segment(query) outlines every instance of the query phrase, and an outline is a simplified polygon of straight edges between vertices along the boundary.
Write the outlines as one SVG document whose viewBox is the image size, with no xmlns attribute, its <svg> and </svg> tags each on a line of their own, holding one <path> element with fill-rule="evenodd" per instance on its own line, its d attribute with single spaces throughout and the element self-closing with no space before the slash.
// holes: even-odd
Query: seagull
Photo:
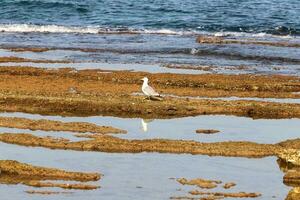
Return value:
<svg viewBox="0 0 300 200">
<path fill-rule="evenodd" d="M 152 97 L 160 97 L 160 94 L 155 91 L 152 87 L 148 85 L 148 78 L 146 77 L 142 78 L 144 79 L 140 79 L 144 81 L 142 87 L 142 91 L 147 97 L 148 95 L 149 100 Z"/>
</svg>

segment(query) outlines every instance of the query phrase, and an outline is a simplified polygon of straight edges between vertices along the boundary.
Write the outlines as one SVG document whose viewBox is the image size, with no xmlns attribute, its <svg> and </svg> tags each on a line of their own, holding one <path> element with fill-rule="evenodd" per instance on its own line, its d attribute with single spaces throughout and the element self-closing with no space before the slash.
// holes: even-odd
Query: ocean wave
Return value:
<svg viewBox="0 0 300 200">
<path fill-rule="evenodd" d="M 100 30 L 94 27 L 80 27 L 72 26 L 74 27 L 69 26 L 51 25 L 42 25 L 22 24 L 1 24 L 0 27 L 0 31 L 5 32 L 18 32 L 25 33 L 32 32 L 51 33 L 84 33 L 89 34 L 87 33 L 93 34 L 97 34 L 99 31 Z"/>
<path fill-rule="evenodd" d="M 226 31 L 222 32 L 216 32 L 209 35 L 211 35 L 219 37 L 230 37 L 228 36 L 235 37 L 243 37 L 247 38 L 251 37 L 258 38 L 279 38 L 288 39 L 295 38 L 298 36 L 286 35 L 276 35 L 264 32 L 255 33 L 241 32 L 233 32 Z"/>
<path fill-rule="evenodd" d="M 7 32 L 28 33 L 32 32 L 45 33 L 62 33 L 95 34 L 153 34 L 176 35 L 206 35 L 226 37 L 238 37 L 249 38 L 253 37 L 260 38 L 280 38 L 284 39 L 299 38 L 298 36 L 284 35 L 275 35 L 263 32 L 259 33 L 235 32 L 228 32 L 224 31 L 216 32 L 203 31 L 191 30 L 183 30 L 161 29 L 141 29 L 125 27 L 114 27 L 92 26 L 74 26 L 52 25 L 47 25 L 25 24 L 0 24 L 0 32 Z"/>
<path fill-rule="evenodd" d="M 0 24 L 0 31 L 5 32 L 17 32 L 26 33 L 30 32 L 53 33 L 71 33 L 94 34 L 123 34 L 121 33 L 128 34 L 164 34 L 175 35 L 192 34 L 196 34 L 196 32 L 186 31 L 187 32 L 179 31 L 175 31 L 168 29 L 160 29 L 156 30 L 144 29 L 136 29 L 123 27 L 119 28 L 114 28 L 95 26 L 84 26 L 86 27 L 78 26 L 72 26 L 50 25 L 44 25 L 24 24 Z"/>
<path fill-rule="evenodd" d="M 32 6 L 32 5 L 37 6 L 41 6 L 50 7 L 48 6 L 55 7 L 67 7 L 79 5 L 81 5 L 76 2 L 69 1 L 57 0 L 47 0 L 49 1 L 41 0 L 22 0 L 13 2 L 12 3 L 22 6 Z"/>
</svg>

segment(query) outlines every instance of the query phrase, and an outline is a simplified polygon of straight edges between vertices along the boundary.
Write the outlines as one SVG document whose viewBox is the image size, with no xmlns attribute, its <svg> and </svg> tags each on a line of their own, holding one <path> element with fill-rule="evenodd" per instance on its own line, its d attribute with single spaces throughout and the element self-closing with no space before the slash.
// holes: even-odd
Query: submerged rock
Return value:
<svg viewBox="0 0 300 200">
<path fill-rule="evenodd" d="M 223 38 L 222 37 L 214 36 L 198 36 L 196 40 L 196 42 L 200 43 L 204 43 L 208 44 L 212 43 L 213 44 L 218 44 L 223 42 Z"/>
<path fill-rule="evenodd" d="M 199 178 L 195 179 L 188 180 L 184 178 L 180 178 L 176 180 L 178 181 L 177 182 L 181 183 L 183 185 L 195 185 L 203 189 L 211 189 L 217 187 L 217 184 L 221 184 L 223 182 L 218 180 L 217 181 L 215 180 L 207 180 Z"/>
<path fill-rule="evenodd" d="M 237 183 L 230 182 L 228 183 L 224 183 L 226 184 L 222 187 L 225 189 L 229 189 L 237 185 L 235 184 Z"/>
<path fill-rule="evenodd" d="M 253 193 L 239 192 L 231 193 L 215 192 L 206 192 L 195 190 L 188 192 L 193 195 L 210 195 L 214 197 L 232 198 L 254 198 L 259 197 L 262 195 L 259 193 Z"/>
<path fill-rule="evenodd" d="M 196 133 L 210 134 L 214 134 L 220 132 L 219 130 L 209 129 L 200 129 L 196 130 Z"/>
</svg>

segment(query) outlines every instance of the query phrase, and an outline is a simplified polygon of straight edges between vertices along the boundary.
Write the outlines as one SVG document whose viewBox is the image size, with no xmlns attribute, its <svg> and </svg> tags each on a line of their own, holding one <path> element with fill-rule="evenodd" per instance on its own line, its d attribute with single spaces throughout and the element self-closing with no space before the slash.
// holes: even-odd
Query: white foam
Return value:
<svg viewBox="0 0 300 200">
<path fill-rule="evenodd" d="M 214 32 L 216 33 L 204 31 L 187 30 L 187 31 L 167 29 L 145 29 L 123 28 L 115 28 L 99 26 L 73 26 L 51 25 L 46 25 L 24 24 L 0 24 L 0 31 L 7 32 L 11 32 L 28 33 L 32 32 L 49 33 L 71 33 L 94 34 L 112 34 L 116 33 L 118 34 L 122 33 L 127 34 L 127 33 L 136 34 L 154 34 L 177 35 L 207 35 L 220 36 L 227 37 L 225 36 L 243 37 L 250 38 L 248 37 L 281 38 L 285 39 L 296 38 L 300 39 L 300 37 L 287 35 L 283 36 L 279 36 L 265 33 L 257 33 L 235 32 Z"/>
<path fill-rule="evenodd" d="M 297 38 L 297 36 L 283 35 L 274 35 L 262 32 L 260 33 L 255 33 L 237 32 L 216 32 L 211 35 L 218 37 L 225 37 L 229 36 L 238 37 L 243 37 L 250 38 L 248 37 L 267 38 L 279 38 L 286 39 Z"/>
<path fill-rule="evenodd" d="M 125 33 L 148 34 L 159 34 L 176 35 L 191 34 L 195 34 L 194 32 L 190 31 L 178 31 L 167 29 L 140 29 L 118 28 L 109 28 L 98 26 L 87 26 L 83 27 L 79 26 L 72 26 L 50 25 L 44 25 L 24 24 L 0 24 L 0 31 L 7 32 L 15 32 L 28 33 L 32 32 L 51 33 L 77 33 L 88 34 L 111 33 Z"/>
<path fill-rule="evenodd" d="M 0 31 L 11 32 L 20 32 L 24 33 L 31 32 L 37 32 L 56 33 L 88 33 L 97 34 L 99 31 L 99 29 L 95 27 L 88 27 L 90 26 L 84 27 L 79 27 L 73 26 L 75 27 L 70 27 L 55 25 L 41 25 L 21 24 L 1 24 L 0 27 Z"/>
</svg>

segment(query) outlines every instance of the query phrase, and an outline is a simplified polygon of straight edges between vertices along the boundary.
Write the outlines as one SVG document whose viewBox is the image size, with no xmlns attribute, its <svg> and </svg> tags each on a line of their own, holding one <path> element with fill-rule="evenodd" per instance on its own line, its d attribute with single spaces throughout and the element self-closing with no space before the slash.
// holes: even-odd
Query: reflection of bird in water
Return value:
<svg viewBox="0 0 300 200">
<path fill-rule="evenodd" d="M 143 131 L 146 132 L 148 131 L 148 123 L 152 122 L 154 120 L 152 119 L 142 119 L 141 122 Z"/>
</svg>

